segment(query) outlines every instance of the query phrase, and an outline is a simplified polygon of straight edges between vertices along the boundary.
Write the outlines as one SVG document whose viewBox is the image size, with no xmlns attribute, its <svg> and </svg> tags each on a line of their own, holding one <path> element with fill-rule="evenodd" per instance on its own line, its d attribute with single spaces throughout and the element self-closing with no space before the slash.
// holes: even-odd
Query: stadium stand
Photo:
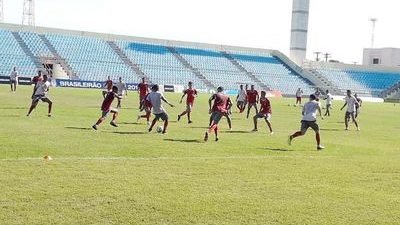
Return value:
<svg viewBox="0 0 400 225">
<path fill-rule="evenodd" d="M 362 66 L 350 65 L 335 63 L 312 63 L 312 68 L 326 78 L 336 85 L 344 94 L 347 89 L 353 90 L 353 91 L 365 96 L 380 97 L 385 97 L 384 94 L 385 90 L 392 88 L 392 86 L 399 82 L 400 82 L 400 73 L 397 69 L 389 68 L 384 68 L 382 67 L 378 68 Z"/>
<path fill-rule="evenodd" d="M 20 75 L 23 76 L 29 77 L 36 73 L 37 68 L 35 64 L 31 58 L 27 55 L 25 53 L 20 46 L 18 42 L 14 37 L 11 32 L 12 31 L 0 29 L 0 74 L 4 74 L 8 75 L 14 66 L 17 66 L 19 71 Z"/>
</svg>

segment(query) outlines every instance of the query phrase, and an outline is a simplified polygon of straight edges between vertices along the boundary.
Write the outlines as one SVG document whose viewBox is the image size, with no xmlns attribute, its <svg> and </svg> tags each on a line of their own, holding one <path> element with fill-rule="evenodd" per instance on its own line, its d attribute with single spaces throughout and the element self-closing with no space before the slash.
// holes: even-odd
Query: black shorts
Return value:
<svg viewBox="0 0 400 225">
<path fill-rule="evenodd" d="M 312 128 L 315 132 L 319 132 L 319 126 L 316 121 L 306 121 L 302 120 L 301 123 L 301 133 L 304 134 L 305 134 L 308 129 L 308 128 Z"/>
<path fill-rule="evenodd" d="M 153 114 L 155 115 L 155 119 L 158 120 L 160 119 L 164 121 L 168 120 L 168 114 L 164 112 L 159 114 Z"/>
<path fill-rule="evenodd" d="M 213 112 L 211 115 L 212 120 L 214 124 L 218 124 L 221 119 L 225 114 L 220 112 Z M 227 113 L 226 116 L 228 116 Z"/>
<path fill-rule="evenodd" d="M 51 100 L 45 95 L 33 95 L 32 98 L 33 101 L 37 101 L 42 100 L 43 102 L 47 100 Z"/>
<path fill-rule="evenodd" d="M 354 122 L 355 118 L 355 112 L 346 112 L 345 115 L 345 119 L 347 119 L 347 120 L 351 118 Z"/>
</svg>

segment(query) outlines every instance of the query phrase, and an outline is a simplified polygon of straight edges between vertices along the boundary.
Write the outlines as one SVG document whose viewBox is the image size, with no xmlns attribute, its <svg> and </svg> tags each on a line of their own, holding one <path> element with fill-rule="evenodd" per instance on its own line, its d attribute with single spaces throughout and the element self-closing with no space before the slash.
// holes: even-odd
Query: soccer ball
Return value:
<svg viewBox="0 0 400 225">
<path fill-rule="evenodd" d="M 156 130 L 159 134 L 160 133 L 163 131 L 163 127 L 162 126 L 158 126 Z"/>
</svg>

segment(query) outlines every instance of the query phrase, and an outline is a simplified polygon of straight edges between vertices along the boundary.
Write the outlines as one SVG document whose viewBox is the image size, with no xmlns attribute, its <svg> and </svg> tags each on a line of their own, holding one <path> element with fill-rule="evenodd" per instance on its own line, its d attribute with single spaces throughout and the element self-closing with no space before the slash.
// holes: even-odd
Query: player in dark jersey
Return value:
<svg viewBox="0 0 400 225">
<path fill-rule="evenodd" d="M 138 115 L 137 120 L 138 121 L 142 118 L 146 118 L 148 126 L 149 124 L 150 126 L 150 120 L 152 105 L 150 101 L 146 99 L 149 94 L 148 93 L 142 101 L 144 101 L 141 104 L 140 112 L 145 111 L 146 114 L 144 115 Z"/>
<path fill-rule="evenodd" d="M 256 115 L 258 112 L 257 104 L 259 101 L 259 97 L 258 93 L 255 89 L 254 85 L 251 85 L 251 89 L 247 91 L 247 97 L 248 105 L 247 114 L 247 118 L 249 118 L 250 110 L 254 107 L 256 111 Z"/>
<path fill-rule="evenodd" d="M 211 96 L 209 100 L 209 113 L 211 114 L 212 118 L 212 123 L 207 132 L 205 132 L 204 141 L 208 141 L 209 133 L 212 133 L 214 130 L 215 136 L 215 141 L 219 141 L 218 134 L 218 124 L 224 113 L 227 113 L 228 109 L 228 108 L 232 107 L 232 103 L 229 97 L 223 93 L 223 89 L 222 87 L 218 87 L 217 89 L 217 93 Z"/>
<path fill-rule="evenodd" d="M 261 118 L 264 118 L 266 122 L 270 132 L 270 134 L 273 134 L 272 126 L 270 121 L 271 119 L 272 110 L 271 109 L 271 105 L 269 100 L 266 96 L 266 92 L 265 91 L 261 91 L 260 106 L 261 104 L 260 112 L 256 114 L 253 118 L 254 123 L 254 127 L 253 131 L 258 131 L 257 124 L 257 120 Z"/>
<path fill-rule="evenodd" d="M 102 91 L 102 94 L 104 98 L 106 97 L 108 93 L 112 92 L 113 85 L 113 81 L 111 79 L 109 75 L 107 79 L 105 82 L 103 87 L 106 89 Z"/>
<path fill-rule="evenodd" d="M 114 115 L 113 116 L 111 123 L 110 121 L 110 125 L 114 127 L 118 127 L 117 123 L 116 125 L 116 120 L 119 112 L 118 109 L 112 107 L 112 103 L 116 97 L 118 99 L 122 98 L 118 95 L 118 89 L 116 86 L 112 86 L 112 91 L 108 93 L 104 99 L 101 107 L 102 113 L 102 115 L 98 120 L 92 127 L 94 130 L 97 130 L 99 125 L 105 120 L 110 113 Z"/>
<path fill-rule="evenodd" d="M 181 117 L 187 114 L 189 124 L 192 123 L 191 116 L 192 109 L 194 104 L 194 101 L 197 96 L 197 90 L 193 88 L 193 84 L 194 83 L 190 82 L 188 84 L 188 89 L 187 89 L 184 91 L 180 101 L 181 104 L 182 102 L 184 97 L 187 95 L 186 104 L 186 110 L 184 111 L 179 115 L 177 120 L 180 121 Z"/>
<path fill-rule="evenodd" d="M 146 82 L 146 80 L 143 76 L 142 81 L 142 82 L 138 84 L 139 101 L 139 108 L 143 107 L 142 106 L 143 100 L 143 98 L 144 100 L 149 92 L 149 86 Z"/>
</svg>

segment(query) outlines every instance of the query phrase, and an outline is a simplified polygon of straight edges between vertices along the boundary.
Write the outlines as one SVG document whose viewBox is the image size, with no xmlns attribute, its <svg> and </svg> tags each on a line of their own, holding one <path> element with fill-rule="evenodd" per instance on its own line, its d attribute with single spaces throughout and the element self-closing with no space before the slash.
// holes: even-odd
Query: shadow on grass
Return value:
<svg viewBox="0 0 400 225">
<path fill-rule="evenodd" d="M 8 118 L 12 118 L 21 117 L 20 115 L 0 115 L 0 117 Z"/>
<path fill-rule="evenodd" d="M 175 142 L 190 143 L 203 143 L 202 141 L 195 139 L 164 139 L 164 141 Z"/>
<path fill-rule="evenodd" d="M 92 128 L 86 127 L 64 127 L 67 129 L 82 130 L 94 130 Z"/>
<path fill-rule="evenodd" d="M 8 110 L 23 109 L 28 109 L 25 107 L 0 107 L 0 109 L 4 110 Z"/>
<path fill-rule="evenodd" d="M 239 134 L 243 134 L 252 133 L 254 132 L 248 131 L 222 131 L 225 133 Z"/>
<path fill-rule="evenodd" d="M 118 124 L 129 125 L 139 125 L 142 123 L 134 122 L 121 122 Z"/>
<path fill-rule="evenodd" d="M 148 132 L 144 132 L 130 131 L 125 132 L 121 131 L 113 131 L 115 132 L 110 132 L 112 133 L 122 135 L 141 135 L 148 134 Z"/>
<path fill-rule="evenodd" d="M 260 148 L 260 150 L 264 150 L 278 152 L 289 152 L 294 150 L 285 149 L 281 148 L 271 148 L 265 147 L 267 148 Z"/>
<path fill-rule="evenodd" d="M 322 131 L 341 131 L 344 129 L 319 129 Z"/>
<path fill-rule="evenodd" d="M 209 129 L 209 127 L 205 127 L 195 126 L 191 126 L 188 128 L 201 129 Z"/>
</svg>

